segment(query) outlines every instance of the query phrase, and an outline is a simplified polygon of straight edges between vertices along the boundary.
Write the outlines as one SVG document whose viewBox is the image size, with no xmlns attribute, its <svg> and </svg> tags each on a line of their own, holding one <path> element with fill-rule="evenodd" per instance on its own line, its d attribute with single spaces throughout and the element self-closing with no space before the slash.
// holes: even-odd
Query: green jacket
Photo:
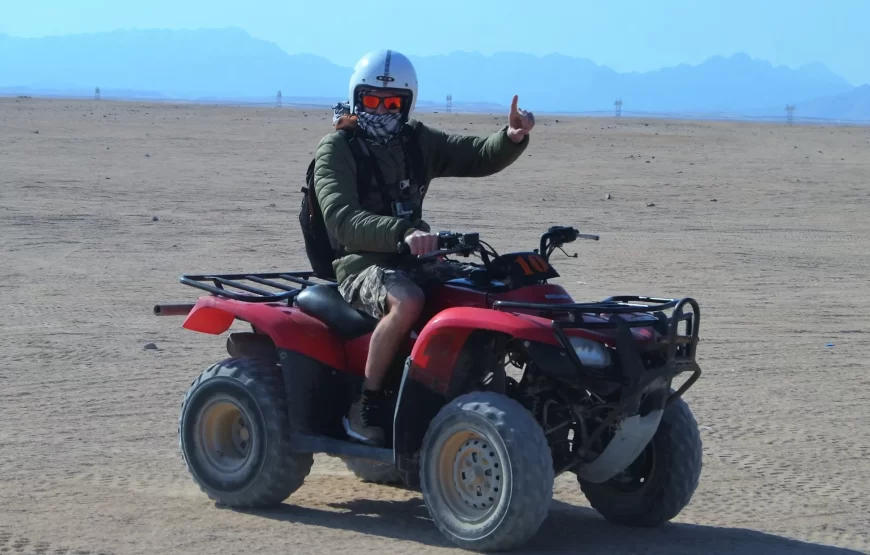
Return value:
<svg viewBox="0 0 870 555">
<path fill-rule="evenodd" d="M 337 131 L 322 138 L 315 155 L 314 186 L 327 230 L 339 244 L 339 256 L 333 264 L 338 283 L 374 264 L 391 266 L 398 260 L 397 245 L 415 230 L 431 231 L 427 223 L 420 218 L 423 198 L 431 180 L 440 177 L 482 177 L 497 173 L 516 161 L 528 146 L 529 136 L 517 145 L 507 137 L 507 125 L 487 138 L 444 133 L 412 120 L 408 124 L 416 127 L 425 168 L 422 183 L 412 183 L 411 193 L 415 207 L 414 216 L 408 219 L 391 216 L 393 210 L 379 201 L 380 197 L 360 199 L 357 192 L 356 165 L 350 146 Z M 366 145 L 375 157 L 386 184 L 391 185 L 408 178 L 402 139 L 397 139 L 384 146 L 366 140 Z"/>
</svg>

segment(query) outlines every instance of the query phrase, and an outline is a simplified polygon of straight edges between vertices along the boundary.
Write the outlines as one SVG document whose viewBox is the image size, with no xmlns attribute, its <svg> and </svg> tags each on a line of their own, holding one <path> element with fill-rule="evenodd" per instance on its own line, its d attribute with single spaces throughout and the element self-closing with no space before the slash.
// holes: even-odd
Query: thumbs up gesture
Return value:
<svg viewBox="0 0 870 555">
<path fill-rule="evenodd" d="M 509 116 L 509 126 L 507 132 L 509 138 L 516 143 L 520 143 L 530 132 L 534 126 L 535 122 L 533 113 L 522 109 L 518 109 L 518 95 L 514 95 Z"/>
</svg>

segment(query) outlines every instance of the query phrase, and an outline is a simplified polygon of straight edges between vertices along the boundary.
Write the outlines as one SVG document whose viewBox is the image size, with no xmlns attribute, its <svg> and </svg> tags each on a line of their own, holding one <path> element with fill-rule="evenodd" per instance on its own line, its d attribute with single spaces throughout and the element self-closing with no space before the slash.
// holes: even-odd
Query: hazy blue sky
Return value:
<svg viewBox="0 0 870 555">
<path fill-rule="evenodd" d="M 290 53 L 312 52 L 344 65 L 352 65 L 364 51 L 378 47 L 390 47 L 413 54 L 427 55 L 458 50 L 483 52 L 512 51 L 540 54 L 555 52 L 589 59 L 621 71 L 647 70 L 680 63 L 698 63 L 711 56 L 745 52 L 750 56 L 793 67 L 818 60 L 856 85 L 870 82 L 870 0 L 614 0 L 604 1 L 558 0 L 533 2 L 517 0 L 372 1 L 346 0 L 311 1 L 279 0 L 152 0 L 126 3 L 121 0 L 40 0 L 27 2 L 0 0 L 0 33 L 26 37 L 111 30 L 122 28 L 190 28 L 239 26 L 255 37 L 273 41 Z"/>
</svg>

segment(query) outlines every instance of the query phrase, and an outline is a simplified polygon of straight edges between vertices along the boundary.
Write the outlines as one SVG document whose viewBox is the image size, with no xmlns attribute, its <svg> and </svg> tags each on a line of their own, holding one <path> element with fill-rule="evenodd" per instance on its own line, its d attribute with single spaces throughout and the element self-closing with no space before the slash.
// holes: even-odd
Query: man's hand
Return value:
<svg viewBox="0 0 870 555">
<path fill-rule="evenodd" d="M 518 109 L 518 95 L 514 95 L 512 102 L 511 109 L 509 116 L 509 127 L 507 131 L 508 136 L 514 143 L 520 143 L 530 132 L 534 126 L 535 122 L 533 113 L 522 109 Z"/>
<path fill-rule="evenodd" d="M 405 243 L 410 247 L 411 253 L 416 256 L 425 255 L 438 249 L 438 235 L 417 230 L 405 238 Z"/>
</svg>

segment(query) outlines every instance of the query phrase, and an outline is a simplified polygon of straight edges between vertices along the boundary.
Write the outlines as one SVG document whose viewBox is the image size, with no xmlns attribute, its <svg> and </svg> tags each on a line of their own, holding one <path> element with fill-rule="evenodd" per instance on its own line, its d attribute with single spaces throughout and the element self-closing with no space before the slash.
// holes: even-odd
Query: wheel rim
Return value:
<svg viewBox="0 0 870 555">
<path fill-rule="evenodd" d="M 202 408 L 197 424 L 197 433 L 201 462 L 207 472 L 213 476 L 232 474 L 242 469 L 250 456 L 254 440 L 250 425 L 251 419 L 244 408 L 235 400 L 226 396 L 219 396 L 208 401 Z"/>
<path fill-rule="evenodd" d="M 622 494 L 633 494 L 641 491 L 649 485 L 656 469 L 656 457 L 654 447 L 651 442 L 632 463 L 629 467 L 609 480 L 607 483 L 615 492 Z"/>
<path fill-rule="evenodd" d="M 505 487 L 505 468 L 498 451 L 483 434 L 475 430 L 464 429 L 455 432 L 444 440 L 438 455 L 438 476 L 437 485 L 444 500 L 455 516 L 464 522 L 474 523 L 484 520 L 497 508 Z"/>
</svg>

